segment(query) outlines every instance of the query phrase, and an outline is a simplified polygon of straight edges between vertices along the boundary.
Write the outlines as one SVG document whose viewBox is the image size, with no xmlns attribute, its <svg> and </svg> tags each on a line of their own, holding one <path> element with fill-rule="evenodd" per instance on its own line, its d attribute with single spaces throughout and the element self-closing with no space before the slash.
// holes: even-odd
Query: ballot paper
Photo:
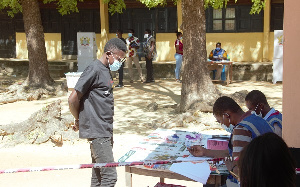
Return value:
<svg viewBox="0 0 300 187">
<path fill-rule="evenodd" d="M 211 172 L 209 163 L 205 161 L 201 163 L 189 162 L 176 163 L 172 164 L 172 165 L 169 170 L 176 173 L 180 174 L 187 177 L 191 179 L 199 182 L 205 185 Z"/>
</svg>

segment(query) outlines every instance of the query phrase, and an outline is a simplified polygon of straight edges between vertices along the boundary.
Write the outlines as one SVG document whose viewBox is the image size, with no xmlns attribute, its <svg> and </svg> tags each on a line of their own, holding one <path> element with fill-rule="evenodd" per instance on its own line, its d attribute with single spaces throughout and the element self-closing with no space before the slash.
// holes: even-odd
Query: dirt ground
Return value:
<svg viewBox="0 0 300 187">
<path fill-rule="evenodd" d="M 131 83 L 125 83 L 125 87 L 114 89 L 115 102 L 114 133 L 114 155 L 116 161 L 129 150 L 133 144 L 141 139 L 154 130 L 153 123 L 176 114 L 175 110 L 171 106 L 180 103 L 181 84 L 170 80 L 165 79 L 163 80 L 158 80 L 154 83 L 148 84 L 143 84 L 139 82 Z M 86 164 L 91 162 L 90 155 L 89 144 L 84 140 L 80 140 L 73 142 L 64 142 L 63 147 L 55 147 L 51 142 L 38 145 L 20 145 L 13 147 L 4 147 L 0 141 L 0 170 L 16 168 L 56 166 L 61 165 Z M 82 169 L 80 170 L 65 170 L 24 173 L 6 174 L 0 174 L 0 186 L 46 186 L 74 186 L 79 187 L 90 186 L 91 169 Z M 0 112 L 1 116 L 0 125 L 20 122 L 28 119 L 31 114 L 37 111 L 53 101 L 58 99 L 62 99 L 62 113 L 69 113 L 67 102 L 68 95 L 57 97 L 47 98 L 37 101 L 22 101 L 14 103 L 0 105 Z M 225 93 L 234 93 L 235 91 L 246 90 L 250 91 L 254 89 L 260 90 L 266 95 L 270 105 L 281 111 L 282 109 L 282 84 L 273 84 L 268 82 L 264 82 L 242 81 L 244 82 L 234 82 L 228 86 L 217 86 Z M 133 187 L 141 187 L 154 186 L 160 179 L 137 175 L 133 175 Z M 190 187 L 203 186 L 199 183 L 167 179 L 164 182 L 172 184 L 179 184 Z M 125 173 L 123 167 L 117 167 L 118 177 L 117 187 L 125 187 Z M 155 101 L 158 105 L 157 111 L 147 111 L 147 105 Z M 183 129 L 194 131 L 202 131 L 196 125 L 192 125 Z M 208 114 L 208 120 L 214 120 L 212 114 Z"/>
</svg>

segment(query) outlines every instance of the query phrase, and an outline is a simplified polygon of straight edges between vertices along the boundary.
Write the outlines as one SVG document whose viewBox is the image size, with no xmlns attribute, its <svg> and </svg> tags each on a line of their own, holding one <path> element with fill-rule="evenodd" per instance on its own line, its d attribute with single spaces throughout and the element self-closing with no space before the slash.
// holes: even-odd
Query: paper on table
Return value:
<svg viewBox="0 0 300 187">
<path fill-rule="evenodd" d="M 220 139 L 208 139 L 207 142 L 207 149 L 218 150 L 224 150 L 228 149 L 228 140 Z"/>
<path fill-rule="evenodd" d="M 175 163 L 170 167 L 170 171 L 180 174 L 194 180 L 199 182 L 205 185 L 211 172 L 210 169 L 208 162 L 198 163 L 187 162 L 183 162 L 181 163 Z"/>
</svg>

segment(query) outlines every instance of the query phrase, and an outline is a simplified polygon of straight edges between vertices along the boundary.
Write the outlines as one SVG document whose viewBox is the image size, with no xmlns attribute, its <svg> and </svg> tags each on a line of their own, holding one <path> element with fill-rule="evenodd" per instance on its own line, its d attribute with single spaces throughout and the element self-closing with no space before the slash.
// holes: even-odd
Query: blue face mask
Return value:
<svg viewBox="0 0 300 187">
<path fill-rule="evenodd" d="M 118 34 L 116 34 L 116 37 L 118 37 Z"/>
<path fill-rule="evenodd" d="M 218 47 L 216 47 L 216 50 L 219 51 L 221 49 Z"/>
<path fill-rule="evenodd" d="M 119 69 L 122 65 L 118 60 L 114 59 L 114 60 L 113 64 L 109 64 L 109 67 L 111 71 L 118 71 Z"/>
<path fill-rule="evenodd" d="M 131 37 L 133 36 L 132 33 L 128 33 L 128 36 Z"/>
</svg>

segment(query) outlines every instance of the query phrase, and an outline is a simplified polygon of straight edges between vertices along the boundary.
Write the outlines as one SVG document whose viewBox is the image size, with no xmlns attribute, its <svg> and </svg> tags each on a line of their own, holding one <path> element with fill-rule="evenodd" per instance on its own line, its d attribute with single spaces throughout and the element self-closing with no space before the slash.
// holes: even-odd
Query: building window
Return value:
<svg viewBox="0 0 300 187">
<path fill-rule="evenodd" d="M 220 9 L 215 9 L 211 8 L 211 7 L 206 10 L 206 32 L 209 33 L 221 33 L 248 32 L 262 32 L 263 30 L 263 11 L 259 14 L 250 15 L 249 12 L 250 14 L 251 5 L 239 5 L 235 6 L 231 6 L 226 8 Z"/>
<path fill-rule="evenodd" d="M 151 9 L 147 8 L 128 8 L 121 14 L 115 13 L 117 14 L 111 15 L 109 14 L 109 33 L 115 33 L 117 29 L 122 29 L 125 33 L 131 28 L 135 29 L 136 34 L 140 32 L 142 37 L 144 33 L 144 29 L 148 28 L 152 30 L 157 33 L 173 33 L 177 28 L 177 7 L 169 7 L 165 8 L 155 8 Z"/>
<path fill-rule="evenodd" d="M 235 8 L 225 8 L 223 9 L 213 9 L 213 31 L 219 32 L 228 31 L 235 31 Z"/>
<path fill-rule="evenodd" d="M 235 8 L 226 8 L 225 11 L 226 12 L 225 15 L 225 30 L 228 31 L 234 31 L 235 29 Z"/>
<path fill-rule="evenodd" d="M 283 3 L 281 4 L 272 4 L 271 7 L 271 14 L 270 29 L 271 31 L 278 30 L 283 30 L 283 21 L 284 9 L 284 5 Z"/>
</svg>

